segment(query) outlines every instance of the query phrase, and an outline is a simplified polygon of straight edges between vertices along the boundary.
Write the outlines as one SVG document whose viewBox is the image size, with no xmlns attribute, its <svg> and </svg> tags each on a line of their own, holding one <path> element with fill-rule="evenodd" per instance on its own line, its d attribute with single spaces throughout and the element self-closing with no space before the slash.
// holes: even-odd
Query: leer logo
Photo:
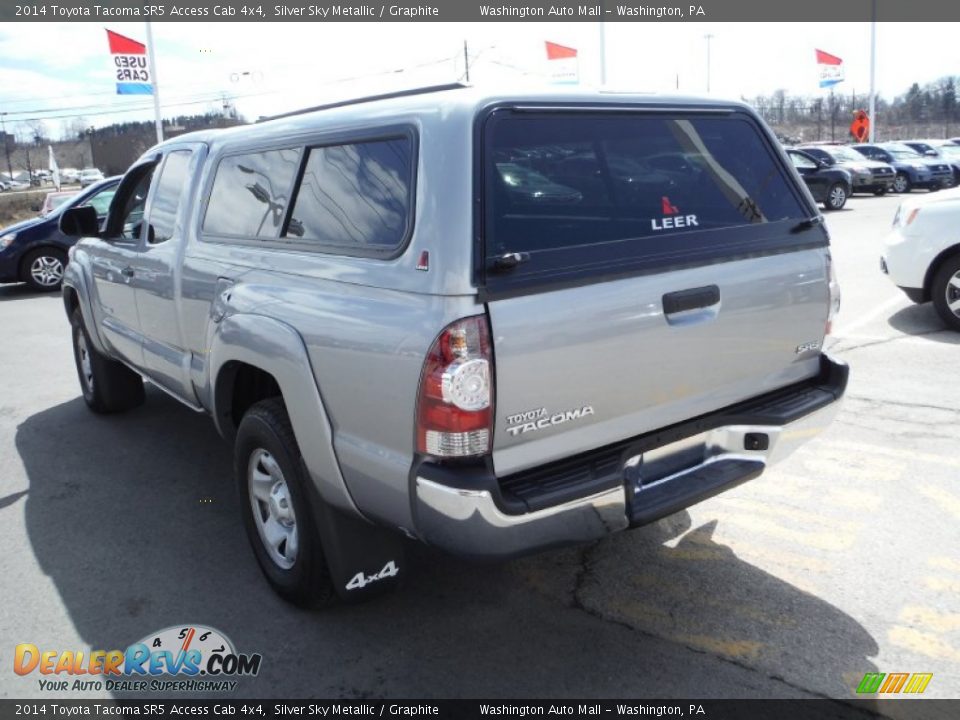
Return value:
<svg viewBox="0 0 960 720">
<path fill-rule="evenodd" d="M 661 196 L 661 207 L 664 217 L 660 218 L 658 223 L 658 218 L 651 218 L 651 225 L 653 231 L 660 231 L 666 229 L 682 228 L 686 227 L 699 226 L 697 216 L 692 214 L 680 215 L 680 211 L 677 206 L 673 204 L 667 196 Z"/>
<path fill-rule="evenodd" d="M 873 694 L 878 692 L 882 694 L 905 693 L 919 694 L 924 692 L 933 677 L 933 673 L 892 673 L 888 674 L 882 673 L 866 673 L 856 690 L 856 694 Z"/>
</svg>

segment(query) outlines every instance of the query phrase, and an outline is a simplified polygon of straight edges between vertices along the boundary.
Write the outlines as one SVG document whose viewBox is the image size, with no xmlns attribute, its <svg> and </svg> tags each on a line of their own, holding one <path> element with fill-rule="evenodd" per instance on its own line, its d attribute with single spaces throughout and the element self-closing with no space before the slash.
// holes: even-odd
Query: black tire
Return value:
<svg viewBox="0 0 960 720">
<path fill-rule="evenodd" d="M 122 412 L 141 405 L 145 397 L 142 377 L 121 363 L 106 357 L 95 349 L 86 330 L 80 310 L 76 309 L 71 315 L 72 335 L 75 363 L 84 399 L 89 407 L 95 412 L 103 414 Z"/>
<path fill-rule="evenodd" d="M 899 194 L 903 194 L 911 192 L 912 186 L 910 179 L 905 173 L 897 173 L 897 174 L 894 180 L 893 191 Z"/>
<path fill-rule="evenodd" d="M 876 190 L 875 191 L 874 189 L 873 194 L 878 197 L 883 196 L 888 192 L 888 188 L 881 188 Z"/>
<path fill-rule="evenodd" d="M 845 206 L 849 193 L 848 189 L 845 184 L 841 182 L 836 182 L 828 190 L 824 203 L 825 209 L 831 211 L 840 210 Z"/>
<path fill-rule="evenodd" d="M 960 303 L 960 255 L 955 255 L 943 261 L 935 274 L 931 288 L 933 304 L 943 321 L 953 330 L 960 331 L 960 306 L 957 306 L 957 310 L 951 310 L 950 303 Z"/>
<path fill-rule="evenodd" d="M 283 402 L 277 397 L 255 403 L 245 414 L 239 426 L 235 446 L 235 472 L 240 493 L 244 525 L 255 556 L 263 574 L 278 595 L 297 606 L 311 608 L 323 607 L 334 603 L 337 596 L 325 559 L 311 504 L 307 496 L 309 479 Z M 271 553 L 254 517 L 254 512 L 260 513 L 260 524 L 265 525 L 264 511 L 268 520 L 275 520 L 273 513 L 281 508 L 286 512 L 292 509 L 293 525 L 297 542 L 295 551 L 291 552 L 288 539 L 282 542 L 283 551 L 274 547 L 273 553 L 292 555 L 289 567 L 284 567 Z M 281 471 L 282 493 L 278 488 L 274 473 L 267 473 L 273 483 L 269 502 L 256 498 L 251 489 L 252 462 L 260 475 L 266 472 L 265 458 L 269 458 Z"/>
<path fill-rule="evenodd" d="M 45 247 L 31 251 L 25 256 L 21 266 L 21 278 L 31 289 L 39 291 L 55 291 L 61 287 L 64 272 L 68 260 L 65 252 L 59 248 Z"/>
</svg>

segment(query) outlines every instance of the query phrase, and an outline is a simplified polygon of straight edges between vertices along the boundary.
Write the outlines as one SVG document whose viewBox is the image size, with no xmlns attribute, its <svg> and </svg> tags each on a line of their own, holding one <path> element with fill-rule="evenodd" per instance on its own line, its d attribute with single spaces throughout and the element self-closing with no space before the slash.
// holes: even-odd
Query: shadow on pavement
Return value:
<svg viewBox="0 0 960 720">
<path fill-rule="evenodd" d="M 0 302 L 8 302 L 12 301 L 46 297 L 59 300 L 61 296 L 59 292 L 51 291 L 37 291 L 32 289 L 25 283 L 17 284 L 0 284 Z"/>
<path fill-rule="evenodd" d="M 921 336 L 928 340 L 950 344 L 960 344 L 960 332 L 952 331 L 941 319 L 931 302 L 920 304 L 914 304 L 900 310 L 888 318 L 889 325 L 902 333 Z"/>
<path fill-rule="evenodd" d="M 644 530 L 621 534 L 586 548 L 564 550 L 493 567 L 470 565 L 420 546 L 411 546 L 409 581 L 400 592 L 369 604 L 313 613 L 297 611 L 274 596 L 259 573 L 243 532 L 231 469 L 231 452 L 206 419 L 150 388 L 146 406 L 123 416 L 94 416 L 79 398 L 34 414 L 17 428 L 16 445 L 27 472 L 26 526 L 37 561 L 50 578 L 82 642 L 92 649 L 121 649 L 156 630 L 179 624 L 205 624 L 226 632 L 240 652 L 260 652 L 265 659 L 259 676 L 241 681 L 236 697 L 679 697 L 809 697 L 806 688 L 840 697 L 851 696 L 841 674 L 875 670 L 866 657 L 877 654 L 877 644 L 858 623 L 832 606 L 740 560 L 701 529 L 671 549 L 663 543 L 685 531 L 691 521 L 685 511 Z M 702 638 L 712 633 L 722 636 L 731 624 L 749 640 L 778 646 L 767 653 L 728 661 L 730 647 L 710 647 Z M 725 556 L 723 560 L 701 563 L 696 571 L 679 571 L 691 550 Z M 745 604 L 756 608 L 757 618 L 736 611 Z"/>
</svg>

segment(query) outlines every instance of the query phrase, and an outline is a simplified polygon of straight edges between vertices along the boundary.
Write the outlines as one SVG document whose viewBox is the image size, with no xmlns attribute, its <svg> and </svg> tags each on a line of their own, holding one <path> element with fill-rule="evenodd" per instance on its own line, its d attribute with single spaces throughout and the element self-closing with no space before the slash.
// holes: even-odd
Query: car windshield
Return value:
<svg viewBox="0 0 960 720">
<path fill-rule="evenodd" d="M 829 148 L 824 148 L 824 150 L 838 161 L 849 162 L 862 162 L 865 158 L 857 152 L 849 148 L 843 147 L 833 147 Z"/>
<path fill-rule="evenodd" d="M 66 194 L 62 195 L 56 195 L 48 198 L 49 211 L 52 211 L 58 208 L 74 196 L 73 194 Z"/>
<path fill-rule="evenodd" d="M 922 158 L 922 155 L 905 145 L 887 145 L 883 148 L 896 159 L 913 160 Z"/>
</svg>

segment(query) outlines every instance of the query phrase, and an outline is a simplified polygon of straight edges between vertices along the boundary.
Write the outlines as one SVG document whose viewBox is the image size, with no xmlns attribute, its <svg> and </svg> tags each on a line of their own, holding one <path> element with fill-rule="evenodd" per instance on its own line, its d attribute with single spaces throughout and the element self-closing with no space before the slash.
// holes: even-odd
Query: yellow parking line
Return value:
<svg viewBox="0 0 960 720">
<path fill-rule="evenodd" d="M 811 481 L 820 481 L 824 478 L 835 478 L 837 482 L 849 483 L 864 482 L 874 484 L 878 482 L 893 482 L 900 479 L 907 466 L 905 463 L 892 463 L 888 460 L 867 455 L 853 455 L 846 453 L 825 452 L 813 457 L 806 457 L 802 463 L 803 468 L 811 475 Z"/>
<path fill-rule="evenodd" d="M 850 549 L 854 545 L 855 539 L 853 535 L 840 532 L 808 531 L 801 531 L 786 527 L 780 523 L 753 515 L 743 515 L 738 513 L 724 515 L 724 522 L 736 525 L 759 534 L 775 537 L 810 548 L 829 551 L 837 551 Z"/>
<path fill-rule="evenodd" d="M 727 640 L 704 635 L 686 635 L 675 638 L 681 642 L 701 650 L 730 657 L 739 660 L 751 660 L 755 659 L 764 645 L 758 642 L 743 640 Z"/>
<path fill-rule="evenodd" d="M 924 583 L 930 588 L 934 590 L 952 592 L 960 594 L 960 580 L 956 580 L 949 578 L 945 578 L 928 576 L 924 578 Z"/>
<path fill-rule="evenodd" d="M 737 497 L 720 497 L 719 502 L 748 510 L 753 512 L 769 514 L 775 516 L 797 520 L 806 524 L 813 523 L 829 526 L 830 529 L 841 529 L 851 532 L 856 532 L 860 527 L 860 523 L 855 523 L 824 514 L 821 510 L 815 511 L 803 510 L 779 503 L 763 502 Z"/>
<path fill-rule="evenodd" d="M 928 559 L 927 563 L 931 566 L 960 573 L 960 561 L 950 557 L 937 556 Z"/>
<path fill-rule="evenodd" d="M 882 455 L 901 458 L 909 462 L 929 462 L 947 466 L 960 468 L 960 460 L 954 455 L 945 455 L 915 451 L 900 447 L 891 447 L 851 441 L 824 440 L 823 447 L 852 451 L 868 455 Z"/>
<path fill-rule="evenodd" d="M 916 625 L 922 625 L 926 629 L 939 633 L 946 633 L 960 629 L 960 613 L 941 612 L 931 608 L 920 606 L 907 606 L 901 612 L 898 619 L 903 622 Z"/>
<path fill-rule="evenodd" d="M 932 500 L 940 507 L 952 515 L 958 520 L 960 520 L 960 498 L 941 488 L 929 485 L 919 486 L 920 493 Z"/>
<path fill-rule="evenodd" d="M 941 638 L 933 634 L 925 633 L 906 627 L 897 625 L 890 629 L 888 633 L 888 640 L 894 645 L 924 656 L 941 660 L 947 660 L 960 661 L 960 652 L 947 643 Z"/>
</svg>

